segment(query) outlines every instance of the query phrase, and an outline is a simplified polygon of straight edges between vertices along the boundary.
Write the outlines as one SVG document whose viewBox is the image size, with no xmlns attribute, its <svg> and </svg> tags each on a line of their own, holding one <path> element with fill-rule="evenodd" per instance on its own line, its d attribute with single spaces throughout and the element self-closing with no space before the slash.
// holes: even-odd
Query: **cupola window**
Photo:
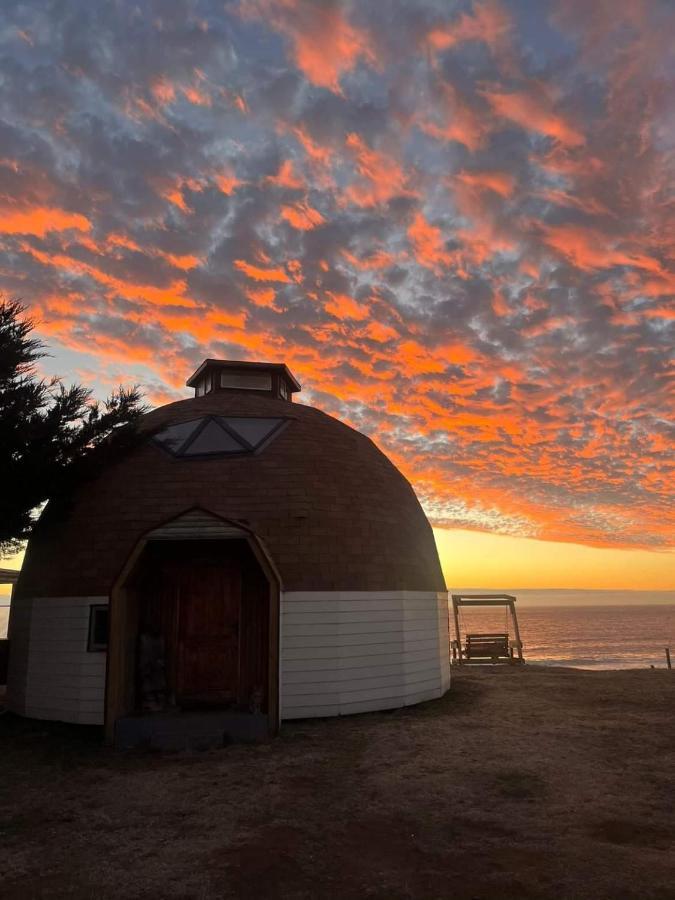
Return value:
<svg viewBox="0 0 675 900">
<path fill-rule="evenodd" d="M 272 391 L 272 379 L 271 374 L 265 373 L 246 373 L 244 374 L 226 371 L 221 371 L 220 376 L 220 384 L 221 388 L 226 388 L 263 391 Z"/>
</svg>

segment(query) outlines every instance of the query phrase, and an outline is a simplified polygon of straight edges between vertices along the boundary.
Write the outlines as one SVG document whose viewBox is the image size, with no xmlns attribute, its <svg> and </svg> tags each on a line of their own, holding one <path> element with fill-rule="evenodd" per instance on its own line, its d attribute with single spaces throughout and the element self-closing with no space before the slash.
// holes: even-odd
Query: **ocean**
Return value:
<svg viewBox="0 0 675 900">
<path fill-rule="evenodd" d="M 639 592 L 565 591 L 512 591 L 518 599 L 517 611 L 526 662 L 596 669 L 645 668 L 650 666 L 665 667 L 665 647 L 670 646 L 675 665 L 675 592 L 643 593 Z M 507 623 L 503 609 L 462 609 L 462 630 L 503 632 Z M 0 638 L 5 637 L 9 609 L 0 605 Z M 490 592 L 473 589 L 471 593 Z M 0 598 L 1 605 L 7 598 Z"/>
</svg>

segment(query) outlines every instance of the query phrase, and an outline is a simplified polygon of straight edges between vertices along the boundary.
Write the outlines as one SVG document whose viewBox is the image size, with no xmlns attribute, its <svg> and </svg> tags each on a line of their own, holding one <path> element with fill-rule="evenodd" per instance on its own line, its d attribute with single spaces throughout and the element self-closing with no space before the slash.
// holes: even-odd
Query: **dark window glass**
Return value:
<svg viewBox="0 0 675 900">
<path fill-rule="evenodd" d="M 108 607 L 103 605 L 91 605 L 90 611 L 88 651 L 99 651 L 107 649 L 108 641 Z"/>
<path fill-rule="evenodd" d="M 170 426 L 155 435 L 155 440 L 174 453 L 178 451 L 179 449 L 196 429 L 202 420 L 196 419 L 190 421 Z"/>
<path fill-rule="evenodd" d="M 248 453 L 259 448 L 276 435 L 287 420 L 283 418 L 231 417 L 205 417 L 174 425 L 168 426 L 154 436 L 154 441 L 173 454 L 182 457 L 191 457 L 242 454 Z"/>
<path fill-rule="evenodd" d="M 205 454 L 214 454 L 244 452 L 247 448 L 238 442 L 214 421 L 209 421 L 199 434 L 195 437 L 187 448 L 183 451 L 183 455 L 190 456 Z"/>
<path fill-rule="evenodd" d="M 234 373 L 227 371 L 222 371 L 220 381 L 221 387 L 226 388 L 245 389 L 271 391 L 272 386 L 272 375 L 264 373 Z"/>
<path fill-rule="evenodd" d="M 282 420 L 278 418 L 258 418 L 236 417 L 227 417 L 222 420 L 239 435 L 240 435 L 254 448 L 264 441 L 279 425 Z"/>
</svg>

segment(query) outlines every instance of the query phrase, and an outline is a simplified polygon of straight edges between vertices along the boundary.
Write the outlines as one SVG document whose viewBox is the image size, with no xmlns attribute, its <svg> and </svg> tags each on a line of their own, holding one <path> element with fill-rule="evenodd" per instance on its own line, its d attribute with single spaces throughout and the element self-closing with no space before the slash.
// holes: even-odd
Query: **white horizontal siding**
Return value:
<svg viewBox="0 0 675 900">
<path fill-rule="evenodd" d="M 87 724 L 103 724 L 104 718 L 106 652 L 88 652 L 90 605 L 107 605 L 108 597 L 66 597 L 62 598 L 36 598 L 22 602 L 28 612 L 17 626 L 23 628 L 22 640 L 16 645 L 13 640 L 10 656 L 11 674 L 8 694 L 11 708 L 29 717 Z"/>
<path fill-rule="evenodd" d="M 289 673 L 299 671 L 340 669 L 344 658 L 349 657 L 351 664 L 354 668 L 372 665 L 384 666 L 392 664 L 398 666 L 400 662 L 400 651 L 393 652 L 385 646 L 384 652 L 368 652 L 371 648 L 344 648 L 345 652 L 336 656 L 337 651 L 333 647 L 326 651 L 326 648 L 310 649 L 307 655 L 301 655 L 299 650 L 284 652 L 284 672 Z M 429 660 L 428 648 L 420 650 L 409 650 L 406 654 L 406 659 L 411 663 Z M 319 654 L 319 649 L 326 652 Z M 383 648 L 374 648 L 380 650 Z"/>
<path fill-rule="evenodd" d="M 390 675 L 398 675 L 400 671 L 400 658 L 388 664 L 379 665 L 367 665 L 359 667 L 340 669 L 338 660 L 332 668 L 308 669 L 289 669 L 286 665 L 284 671 L 285 684 L 288 686 L 295 683 L 306 683 L 308 670 L 313 672 L 312 677 L 316 683 L 339 681 L 342 683 L 354 679 L 362 680 Z M 422 660 L 418 662 L 407 662 L 407 669 L 411 674 L 415 672 L 431 672 L 435 674 L 438 668 L 437 661 Z"/>
<path fill-rule="evenodd" d="M 281 599 L 280 701 L 282 719 L 338 715 L 399 707 L 441 696 L 449 688 L 447 594 L 431 592 L 286 592 Z"/>
<path fill-rule="evenodd" d="M 280 699 L 282 719 L 339 715 L 400 707 L 441 696 L 449 687 L 447 595 L 428 592 L 294 592 L 281 595 Z M 90 605 L 107 603 L 106 597 L 64 598 L 36 598 L 20 603 L 13 612 L 9 694 L 11 707 L 27 716 L 101 725 L 104 715 L 106 653 L 87 651 Z"/>
</svg>

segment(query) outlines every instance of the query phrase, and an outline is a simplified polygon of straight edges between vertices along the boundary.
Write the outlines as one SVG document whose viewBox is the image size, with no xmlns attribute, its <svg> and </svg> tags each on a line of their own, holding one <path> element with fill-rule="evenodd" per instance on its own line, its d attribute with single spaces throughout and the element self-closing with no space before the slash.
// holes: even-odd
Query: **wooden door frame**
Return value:
<svg viewBox="0 0 675 900">
<path fill-rule="evenodd" d="M 132 711 L 130 698 L 131 690 L 129 671 L 129 657 L 135 656 L 135 640 L 132 648 L 129 634 L 132 612 L 130 608 L 132 591 L 129 582 L 143 552 L 152 539 L 152 532 L 190 512 L 197 510 L 240 530 L 241 534 L 237 537 L 214 538 L 209 535 L 201 538 L 196 534 L 194 540 L 227 540 L 238 539 L 246 541 L 268 582 L 269 588 L 268 645 L 268 719 L 270 736 L 276 735 L 279 729 L 280 611 L 280 602 L 282 583 L 279 573 L 261 539 L 251 530 L 236 520 L 228 519 L 201 507 L 191 507 L 163 522 L 157 524 L 139 539 L 121 569 L 112 586 L 109 597 L 109 626 L 105 684 L 104 729 L 106 743 L 114 743 L 115 720 Z"/>
</svg>

